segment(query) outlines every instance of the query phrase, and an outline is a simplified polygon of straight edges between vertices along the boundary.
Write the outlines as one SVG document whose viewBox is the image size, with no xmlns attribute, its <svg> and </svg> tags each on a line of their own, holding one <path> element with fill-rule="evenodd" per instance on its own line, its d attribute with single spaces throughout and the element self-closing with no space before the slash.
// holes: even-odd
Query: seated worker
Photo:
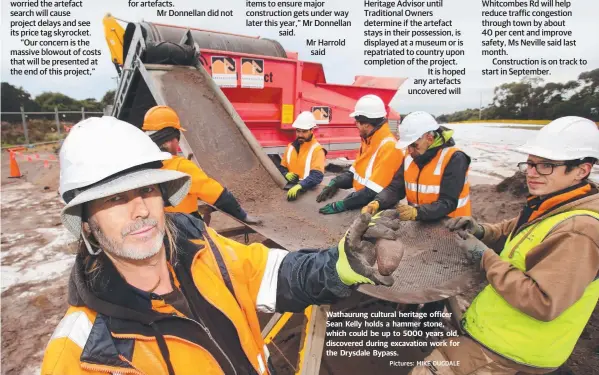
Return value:
<svg viewBox="0 0 599 375">
<path fill-rule="evenodd" d="M 176 206 L 187 194 L 192 182 L 188 174 L 162 168 L 162 161 L 171 159 L 170 153 L 163 152 L 138 128 L 113 117 L 105 116 L 86 119 L 75 125 L 67 137 L 60 152 L 60 193 L 66 203 L 61 214 L 63 225 L 77 238 L 81 240 L 69 281 L 68 310 L 56 328 L 45 350 L 41 373 L 45 375 L 92 374 L 273 374 L 268 352 L 263 340 L 257 312 L 302 312 L 310 305 L 330 304 L 349 296 L 357 285 L 363 283 L 392 285 L 394 279 L 382 276 L 365 260 L 374 256 L 374 244 L 362 240 L 371 219 L 369 214 L 359 215 L 336 247 L 319 251 L 309 250 L 290 252 L 256 243 L 247 246 L 221 236 L 191 215 L 165 212 L 165 206 Z M 188 229 L 175 226 L 186 219 L 200 236 L 188 241 L 181 233 Z"/>
<path fill-rule="evenodd" d="M 324 169 L 326 157 L 326 151 L 315 138 L 313 129 L 316 127 L 316 121 L 312 113 L 308 111 L 304 111 L 298 115 L 292 126 L 296 131 L 296 140 L 288 145 L 287 150 L 283 156 L 279 169 L 288 182 L 295 185 L 288 190 L 287 198 L 289 202 L 297 199 L 297 194 L 312 189 L 321 183 L 324 177 Z"/>
<path fill-rule="evenodd" d="M 599 296 L 599 191 L 597 185 L 588 179 L 593 166 L 599 158 L 599 130 L 594 122 L 580 117 L 569 116 L 556 119 L 544 127 L 518 151 L 528 154 L 528 160 L 517 165 L 525 174 L 530 195 L 525 206 L 518 217 L 495 224 L 480 224 L 470 217 L 458 217 L 448 220 L 446 227 L 457 232 L 460 247 L 467 257 L 477 263 L 485 273 L 489 285 L 478 294 L 464 314 L 461 324 L 467 335 L 450 339 L 455 345 L 441 346 L 433 351 L 424 361 L 460 361 L 459 374 L 529 374 L 552 373 L 567 361 L 597 304 Z M 434 371 L 427 366 L 418 366 L 412 370 L 411 375 L 438 374 L 454 374 L 450 367 L 437 367 Z M 502 250 L 498 253 L 488 247 Z"/>
<path fill-rule="evenodd" d="M 383 101 L 376 95 L 366 95 L 357 101 L 354 112 L 350 114 L 355 120 L 361 139 L 361 144 L 358 156 L 349 171 L 343 173 L 333 178 L 317 197 L 316 201 L 321 202 L 331 198 L 341 189 L 349 189 L 353 187 L 355 191 L 342 200 L 327 204 L 318 211 L 323 214 L 334 214 L 348 210 L 361 208 L 369 202 L 388 185 L 401 164 L 404 156 L 403 152 L 395 147 L 396 139 L 391 131 L 386 117 L 387 113 Z"/>
<path fill-rule="evenodd" d="M 166 207 L 167 212 L 179 212 L 191 214 L 200 218 L 198 210 L 198 199 L 199 199 L 248 224 L 260 224 L 261 220 L 251 216 L 245 212 L 231 192 L 215 180 L 211 178 L 198 166 L 192 161 L 178 155 L 180 135 L 180 131 L 186 131 L 181 126 L 177 113 L 171 108 L 167 106 L 156 106 L 148 110 L 144 118 L 144 123 L 142 128 L 161 149 L 172 154 L 173 158 L 163 161 L 164 169 L 178 171 L 189 174 L 192 178 L 192 185 L 187 196 L 175 207 Z"/>
<path fill-rule="evenodd" d="M 418 111 L 411 113 L 405 117 L 400 126 L 400 139 L 395 147 L 402 149 L 407 148 L 408 154 L 389 185 L 377 194 L 373 201 L 364 207 L 362 211 L 374 214 L 378 211 L 396 207 L 402 220 L 436 221 L 445 217 L 471 216 L 471 203 L 469 197 L 470 188 L 467 179 L 470 162 L 470 157 L 455 146 L 455 142 L 452 136 L 454 131 L 439 125 L 433 116 L 425 112 Z M 397 204 L 405 197 L 408 204 Z"/>
</svg>

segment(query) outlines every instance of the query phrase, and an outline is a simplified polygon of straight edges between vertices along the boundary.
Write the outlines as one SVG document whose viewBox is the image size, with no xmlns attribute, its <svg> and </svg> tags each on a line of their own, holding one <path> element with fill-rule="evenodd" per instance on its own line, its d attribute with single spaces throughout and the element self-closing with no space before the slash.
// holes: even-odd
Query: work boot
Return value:
<svg viewBox="0 0 599 375">
<path fill-rule="evenodd" d="M 248 224 L 253 225 L 258 225 L 262 223 L 262 220 L 258 218 L 248 214 L 244 220 L 243 221 Z"/>
</svg>

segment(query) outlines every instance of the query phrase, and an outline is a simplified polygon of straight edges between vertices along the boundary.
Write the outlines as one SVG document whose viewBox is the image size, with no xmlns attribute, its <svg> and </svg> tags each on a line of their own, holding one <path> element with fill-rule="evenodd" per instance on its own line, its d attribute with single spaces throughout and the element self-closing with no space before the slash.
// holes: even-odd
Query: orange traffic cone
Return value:
<svg viewBox="0 0 599 375">
<path fill-rule="evenodd" d="M 14 152 L 10 151 L 10 174 L 9 178 L 18 178 L 22 177 Z"/>
</svg>

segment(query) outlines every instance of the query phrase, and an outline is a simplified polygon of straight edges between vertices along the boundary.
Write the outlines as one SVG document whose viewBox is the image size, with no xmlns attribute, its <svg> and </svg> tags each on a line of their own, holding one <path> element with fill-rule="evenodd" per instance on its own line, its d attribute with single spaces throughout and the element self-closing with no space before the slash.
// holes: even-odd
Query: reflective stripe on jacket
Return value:
<svg viewBox="0 0 599 375">
<path fill-rule="evenodd" d="M 354 176 L 353 187 L 356 191 L 362 190 L 365 186 L 377 193 L 381 192 L 391 181 L 396 172 L 403 162 L 403 152 L 395 148 L 396 140 L 387 122 L 382 127 L 377 130 L 367 141 L 361 140 L 361 146 L 359 154 L 350 169 Z"/>
<path fill-rule="evenodd" d="M 134 321 L 124 320 L 100 314 L 86 306 L 71 306 L 53 334 L 46 351 L 41 374 L 95 374 L 99 372 L 107 372 L 141 374 L 169 374 L 165 357 L 166 351 L 175 374 L 225 374 L 209 350 L 199 343 L 198 334 L 203 334 L 201 325 L 183 316 L 172 307 L 159 300 L 152 298 L 151 310 L 162 314 L 155 314 L 155 321 L 147 326 Z M 287 251 L 268 248 L 260 244 L 242 245 L 219 235 L 210 228 L 205 227 L 205 239 L 187 243 L 201 246 L 189 262 L 189 272 L 194 286 L 204 299 L 224 314 L 233 324 L 238 334 L 239 341 L 256 374 L 268 374 L 267 367 L 268 352 L 262 339 L 257 311 L 272 312 L 276 303 L 277 274 L 281 263 Z M 181 249 L 189 253 L 194 247 Z M 161 348 L 161 339 L 165 344 L 167 349 Z M 160 335 L 150 328 L 154 325 Z M 187 291 L 188 301 L 193 300 L 189 296 L 191 292 Z M 179 285 L 180 280 L 174 279 L 175 284 Z"/>
<path fill-rule="evenodd" d="M 198 211 L 198 199 L 207 203 L 213 205 L 224 191 L 224 187 L 218 182 L 210 177 L 199 167 L 192 161 L 180 156 L 173 156 L 173 158 L 163 161 L 163 169 L 173 170 L 185 173 L 190 175 L 192 179 L 192 183 L 188 195 L 175 207 L 166 207 L 164 211 L 169 212 L 192 213 Z"/>
<path fill-rule="evenodd" d="M 281 163 L 282 166 L 287 168 L 289 171 L 298 175 L 300 180 L 307 178 L 311 170 L 316 170 L 324 173 L 325 162 L 326 156 L 323 148 L 315 138 L 314 136 L 311 141 L 301 144 L 298 153 L 292 142 L 289 144 Z"/>
<path fill-rule="evenodd" d="M 337 247 L 321 251 L 300 250 L 292 253 L 279 249 L 270 249 L 261 244 L 244 245 L 221 236 L 194 216 L 176 213 L 166 216 L 177 229 L 176 248 L 176 261 L 169 264 L 174 287 L 181 290 L 193 317 L 186 316 L 159 296 L 134 288 L 123 279 L 103 252 L 91 259 L 106 260 L 98 274 L 90 276 L 85 270 L 89 268 L 84 256 L 78 255 L 69 282 L 69 309 L 55 330 L 46 348 L 41 373 L 47 375 L 80 374 L 88 375 L 113 374 L 177 375 L 182 374 L 270 374 L 268 367 L 268 350 L 263 342 L 257 312 L 301 312 L 311 304 L 332 304 L 352 293 L 352 289 L 341 282 L 335 270 L 338 254 Z M 229 350 L 223 350 L 212 336 L 218 337 L 221 332 L 228 332 L 223 339 Z M 209 307 L 214 313 L 208 316 L 197 312 L 198 307 Z M 236 347 L 245 354 L 245 358 L 230 358 Z M 213 318 L 204 324 L 201 319 Z M 202 238 L 190 241 L 186 238 Z"/>
<path fill-rule="evenodd" d="M 490 285 L 478 294 L 464 315 L 462 323 L 469 335 L 489 349 L 515 362 L 529 366 L 543 368 L 557 368 L 565 362 L 572 352 L 599 299 L 599 279 L 596 279 L 588 285 L 579 299 L 554 319 L 547 321 L 542 321 L 534 318 L 511 305 Z M 554 228 L 564 221 L 580 215 L 590 216 L 599 220 L 599 213 L 588 210 L 575 209 L 550 216 L 522 230 L 514 238 L 510 235 L 500 255 L 501 260 L 508 262 L 517 269 L 523 272 L 527 272 L 526 261 L 527 254 L 541 244 Z"/>
<path fill-rule="evenodd" d="M 404 175 L 406 198 L 411 205 L 418 206 L 435 202 L 439 199 L 441 184 L 443 173 L 454 153 L 461 150 L 456 147 L 448 147 L 440 149 L 436 156 L 427 164 L 421 170 L 413 160 L 411 156 L 407 155 L 404 162 Z M 449 217 L 466 216 L 471 216 L 470 187 L 468 181 L 468 172 L 466 175 L 464 185 L 459 196 L 456 210 L 448 214 Z"/>
</svg>

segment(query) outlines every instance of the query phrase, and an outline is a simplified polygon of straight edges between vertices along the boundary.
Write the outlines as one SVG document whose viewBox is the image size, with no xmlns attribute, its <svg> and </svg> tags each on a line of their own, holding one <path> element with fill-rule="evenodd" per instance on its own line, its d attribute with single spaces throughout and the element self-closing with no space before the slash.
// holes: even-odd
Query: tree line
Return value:
<svg viewBox="0 0 599 375">
<path fill-rule="evenodd" d="M 481 119 L 485 120 L 502 119 L 525 120 L 551 120 L 559 117 L 571 115 L 586 117 L 594 121 L 599 121 L 599 68 L 581 73 L 576 79 L 564 83 L 546 82 L 541 78 L 533 77 L 525 77 L 517 82 L 506 83 L 495 87 L 493 100 L 488 106 L 481 108 L 472 108 L 438 116 L 437 120 L 441 122 L 455 122 Z M 113 103 L 115 93 L 114 89 L 107 92 L 99 102 L 94 98 L 77 100 L 58 92 L 44 92 L 34 98 L 21 87 L 17 87 L 6 82 L 1 82 L 1 112 L 19 112 L 22 105 L 26 112 L 54 111 L 55 106 L 60 111 L 80 111 L 82 107 L 88 112 L 102 112 L 105 107 Z M 14 121 L 20 119 L 2 115 L 2 121 Z"/>
<path fill-rule="evenodd" d="M 506 83 L 494 88 L 494 99 L 491 104 L 483 108 L 468 109 L 438 116 L 437 120 L 441 122 L 455 122 L 481 119 L 485 120 L 502 119 L 525 120 L 552 120 L 564 116 L 580 116 L 599 122 L 599 68 L 581 73 L 576 80 L 571 80 L 565 83 L 545 82 L 542 78 L 532 77 L 525 77 L 518 82 Z"/>
<path fill-rule="evenodd" d="M 1 82 L 1 112 L 19 112 L 22 106 L 25 112 L 52 112 L 56 107 L 60 111 L 81 111 L 82 106 L 88 112 L 102 112 L 107 105 L 111 105 L 114 100 L 115 91 L 111 90 L 107 92 L 99 102 L 94 98 L 78 100 L 58 92 L 44 92 L 34 97 L 28 92 L 21 87 L 17 87 L 7 82 Z M 12 121 L 14 116 L 3 115 L 2 121 Z"/>
</svg>

